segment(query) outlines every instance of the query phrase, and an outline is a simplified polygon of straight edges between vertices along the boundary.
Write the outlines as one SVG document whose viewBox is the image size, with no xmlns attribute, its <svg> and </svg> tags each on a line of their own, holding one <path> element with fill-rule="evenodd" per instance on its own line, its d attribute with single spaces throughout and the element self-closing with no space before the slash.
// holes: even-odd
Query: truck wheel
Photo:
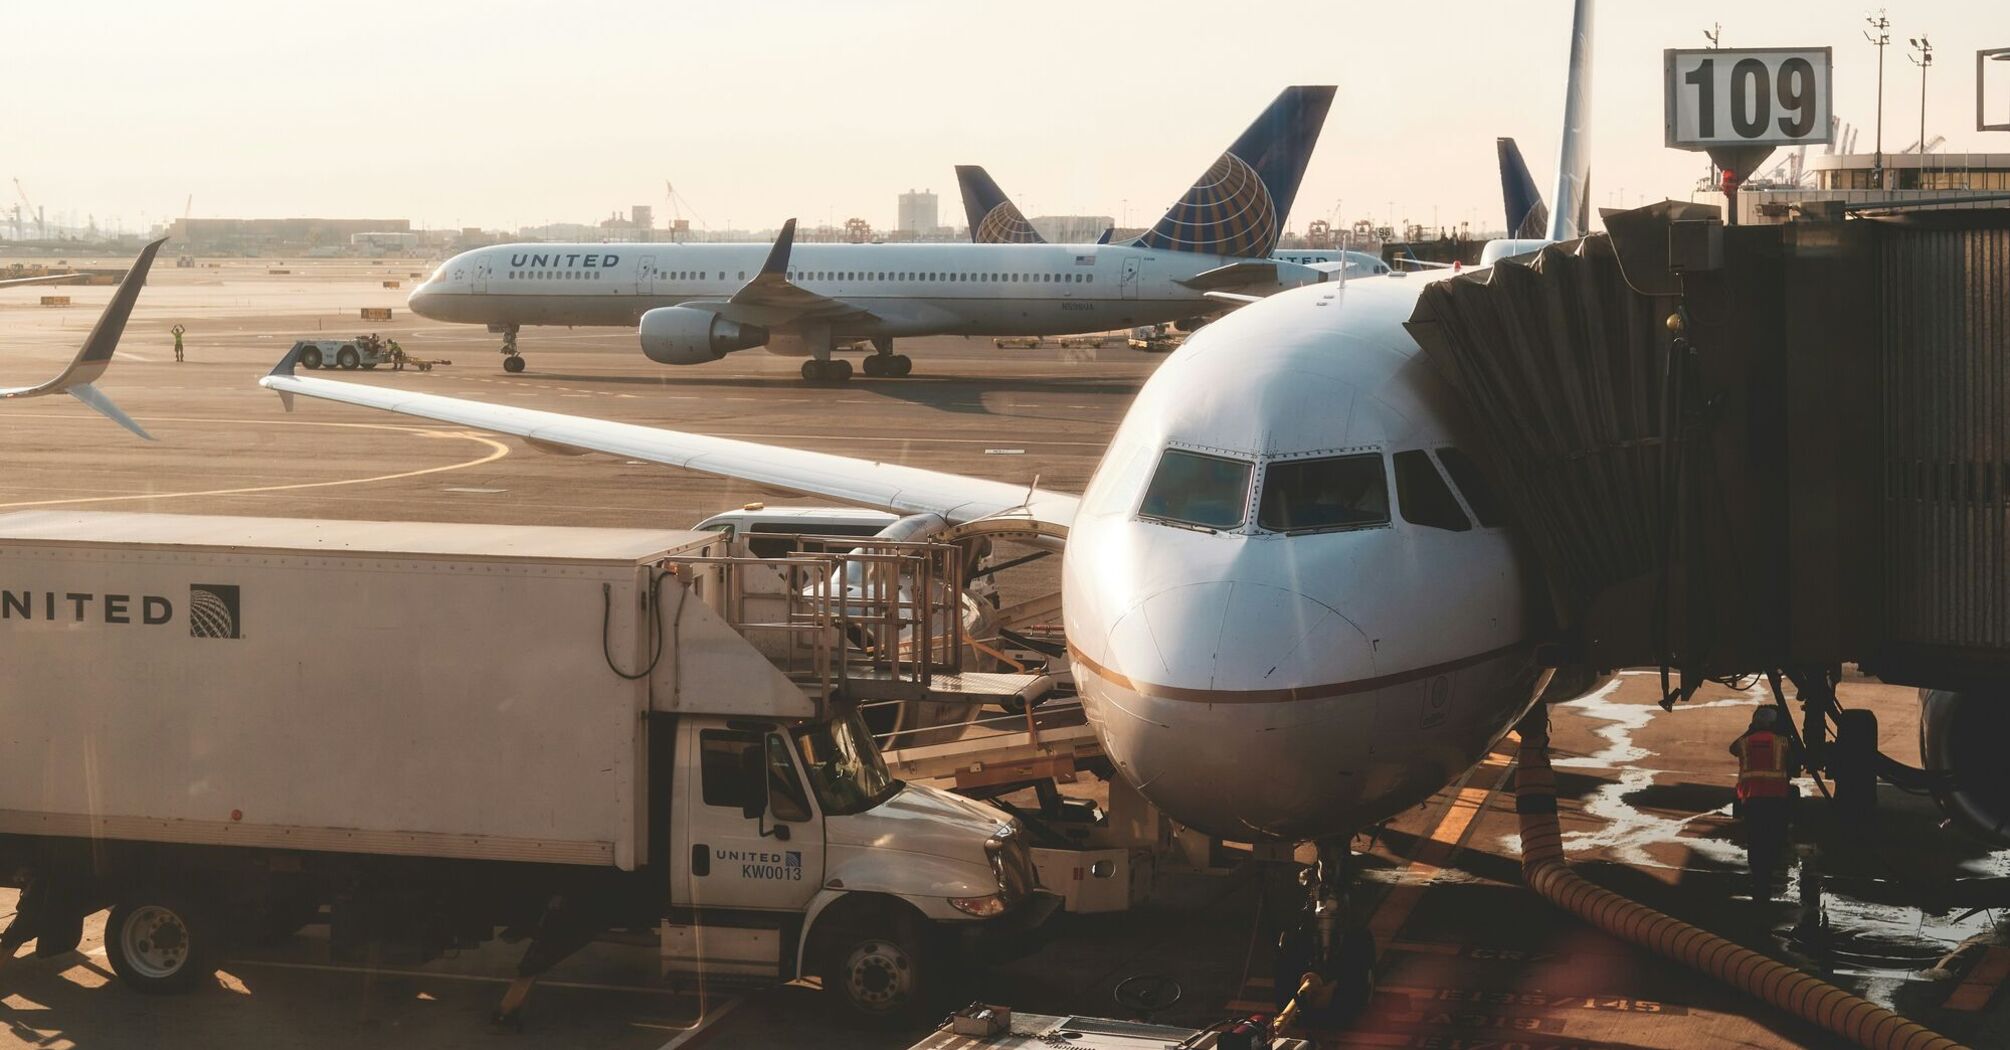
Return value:
<svg viewBox="0 0 2010 1050">
<path fill-rule="evenodd" d="M 883 926 L 849 928 L 839 937 L 823 978 L 825 988 L 843 1002 L 853 1016 L 891 1025 L 918 1021 L 928 1012 L 937 979 L 926 940 L 911 922 L 896 920 Z"/>
<path fill-rule="evenodd" d="M 324 360 L 322 352 L 319 347 L 309 347 L 302 353 L 301 364 L 308 369 L 317 370 L 323 367 Z"/>
<path fill-rule="evenodd" d="M 356 349 L 352 346 L 345 345 L 338 350 L 337 357 L 337 365 L 344 370 L 353 370 L 357 368 L 360 361 L 360 357 Z"/>
<path fill-rule="evenodd" d="M 373 370 L 379 367 L 380 362 L 370 362 L 362 365 L 365 370 Z"/>
<path fill-rule="evenodd" d="M 108 961 L 126 986 L 140 993 L 161 994 L 184 992 L 213 977 L 216 968 L 218 927 L 186 895 L 168 891 L 154 891 L 132 895 L 113 908 L 106 926 L 105 939 Z"/>
</svg>

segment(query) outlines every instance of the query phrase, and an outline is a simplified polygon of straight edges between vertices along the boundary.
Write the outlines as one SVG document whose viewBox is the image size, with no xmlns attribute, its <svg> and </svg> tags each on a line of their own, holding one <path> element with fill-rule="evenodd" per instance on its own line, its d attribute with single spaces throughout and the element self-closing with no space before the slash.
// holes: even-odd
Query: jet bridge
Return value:
<svg viewBox="0 0 2010 1050">
<path fill-rule="evenodd" d="M 1544 581 L 1556 620 L 1551 662 L 1607 668 L 1656 664 L 1679 675 L 1663 705 L 1684 700 L 1706 680 L 1783 671 L 1810 704 L 1808 743 L 1819 760 L 1828 724 L 1842 731 L 1826 761 L 1849 795 L 1868 799 L 1867 769 L 1934 788 L 1968 826 L 2010 842 L 2010 775 L 1991 772 L 2010 723 L 2010 209 L 1832 214 L 1779 226 L 1723 226 L 1713 208 L 1670 202 L 1605 216 L 1608 232 L 1552 246 L 1426 288 L 1408 325 L 1428 359 L 1461 393 L 1476 428 L 1469 445 L 1506 496 Z M 1893 683 L 1922 687 L 1925 777 L 1876 757 L 1874 718 L 1840 709 L 1831 687 L 1844 662 Z"/>
</svg>

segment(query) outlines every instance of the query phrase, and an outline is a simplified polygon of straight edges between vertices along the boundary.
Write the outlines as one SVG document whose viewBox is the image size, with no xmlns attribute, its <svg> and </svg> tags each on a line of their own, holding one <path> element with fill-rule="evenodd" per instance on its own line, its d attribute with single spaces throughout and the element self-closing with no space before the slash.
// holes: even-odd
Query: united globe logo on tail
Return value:
<svg viewBox="0 0 2010 1050">
<path fill-rule="evenodd" d="M 995 244 L 1040 244 L 1046 242 L 1012 202 L 1006 201 L 997 205 L 981 220 L 978 230 L 973 239 L 976 243 Z"/>
<path fill-rule="evenodd" d="M 190 636 L 198 638 L 240 639 L 240 591 L 237 585 L 213 584 L 190 584 L 188 617 Z"/>
</svg>

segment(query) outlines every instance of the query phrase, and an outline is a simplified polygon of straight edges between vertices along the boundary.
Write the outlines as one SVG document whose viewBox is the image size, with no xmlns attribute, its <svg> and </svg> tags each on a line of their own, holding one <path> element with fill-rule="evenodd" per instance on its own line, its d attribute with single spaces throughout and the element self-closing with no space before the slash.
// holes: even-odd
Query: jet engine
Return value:
<svg viewBox="0 0 2010 1050">
<path fill-rule="evenodd" d="M 639 337 L 645 355 L 655 362 L 672 365 L 700 364 L 716 360 L 728 353 L 762 345 L 769 340 L 769 331 L 761 326 L 737 323 L 708 310 L 684 306 L 669 306 L 648 310 L 640 318 Z"/>
<path fill-rule="evenodd" d="M 1920 723 L 1922 765 L 1942 783 L 1934 792 L 1942 808 L 1964 829 L 1996 844 L 2010 844 L 2010 765 L 2002 760 L 2002 746 L 2010 737 L 2010 696 L 1922 689 Z"/>
</svg>

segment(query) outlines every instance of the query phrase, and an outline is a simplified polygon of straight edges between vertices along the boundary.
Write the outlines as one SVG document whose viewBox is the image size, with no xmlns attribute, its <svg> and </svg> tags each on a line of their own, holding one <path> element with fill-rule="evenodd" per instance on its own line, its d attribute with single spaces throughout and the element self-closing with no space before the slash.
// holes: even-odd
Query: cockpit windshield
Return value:
<svg viewBox="0 0 2010 1050">
<path fill-rule="evenodd" d="M 1137 513 L 1143 518 L 1214 530 L 1233 530 L 1245 521 L 1251 463 L 1240 460 L 1174 449 L 1164 451 Z"/>
<path fill-rule="evenodd" d="M 1275 461 L 1266 466 L 1257 524 L 1267 530 L 1290 533 L 1389 525 L 1390 507 L 1383 458 L 1376 452 L 1328 458 Z"/>
</svg>

